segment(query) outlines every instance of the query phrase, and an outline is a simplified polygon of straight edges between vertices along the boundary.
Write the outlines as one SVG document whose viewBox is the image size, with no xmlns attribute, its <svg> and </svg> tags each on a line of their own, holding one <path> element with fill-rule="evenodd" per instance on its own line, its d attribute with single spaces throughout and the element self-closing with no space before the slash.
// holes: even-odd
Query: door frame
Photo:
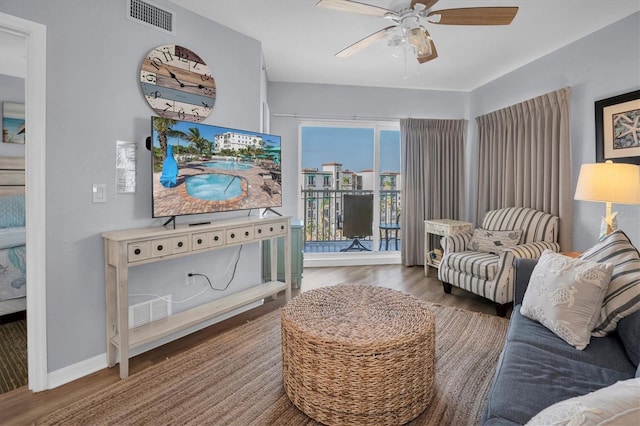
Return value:
<svg viewBox="0 0 640 426">
<path fill-rule="evenodd" d="M 2 13 L 0 13 L 0 30 L 24 37 L 25 41 L 26 74 L 25 79 L 25 120 L 28 125 L 28 134 L 25 146 L 26 180 L 25 202 L 26 228 L 26 274 L 28 278 L 27 293 L 27 339 L 28 361 L 28 388 L 34 392 L 48 389 L 46 311 L 46 202 L 45 179 L 46 105 L 46 26 L 41 24 Z"/>
</svg>

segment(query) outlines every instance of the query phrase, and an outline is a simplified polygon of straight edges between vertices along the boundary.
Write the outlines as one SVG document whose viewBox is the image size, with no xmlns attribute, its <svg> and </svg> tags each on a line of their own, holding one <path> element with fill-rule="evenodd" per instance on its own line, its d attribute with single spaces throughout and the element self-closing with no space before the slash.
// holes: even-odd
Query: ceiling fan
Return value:
<svg viewBox="0 0 640 426">
<path fill-rule="evenodd" d="M 390 20 L 394 24 L 369 35 L 337 53 L 337 57 L 347 57 L 366 48 L 389 35 L 393 34 L 388 43 L 390 47 L 397 47 L 406 46 L 412 48 L 419 63 L 423 63 L 435 59 L 438 55 L 434 44 L 426 28 L 422 25 L 424 21 L 435 24 L 448 25 L 509 25 L 518 11 L 518 7 L 478 7 L 432 10 L 438 0 L 412 0 L 408 7 L 396 11 L 350 0 L 319 0 L 316 6 L 330 9 L 380 17 Z"/>
</svg>

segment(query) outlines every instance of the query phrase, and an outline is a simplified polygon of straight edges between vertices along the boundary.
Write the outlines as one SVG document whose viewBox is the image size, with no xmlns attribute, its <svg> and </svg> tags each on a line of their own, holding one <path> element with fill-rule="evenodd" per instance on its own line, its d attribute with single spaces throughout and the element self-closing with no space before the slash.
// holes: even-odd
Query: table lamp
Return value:
<svg viewBox="0 0 640 426">
<path fill-rule="evenodd" d="M 611 212 L 611 203 L 632 204 L 640 204 L 640 166 L 622 163 L 614 163 L 609 159 L 605 163 L 583 164 L 580 170 L 574 199 L 578 200 L 606 202 L 606 215 L 603 219 L 600 234 L 600 239 L 617 228 L 616 212 Z"/>
</svg>

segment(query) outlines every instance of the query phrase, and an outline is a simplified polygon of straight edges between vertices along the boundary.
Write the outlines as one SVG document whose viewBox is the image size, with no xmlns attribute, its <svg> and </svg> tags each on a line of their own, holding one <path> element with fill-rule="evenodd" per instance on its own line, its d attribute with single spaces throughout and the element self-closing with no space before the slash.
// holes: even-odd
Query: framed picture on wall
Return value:
<svg viewBox="0 0 640 426">
<path fill-rule="evenodd" d="M 25 105 L 23 104 L 8 102 L 3 102 L 2 107 L 2 141 L 5 143 L 12 143 L 25 144 Z"/>
<path fill-rule="evenodd" d="M 596 162 L 602 162 L 609 160 L 627 163 L 640 164 L 640 90 L 600 100 L 595 102 L 596 144 Z"/>
</svg>

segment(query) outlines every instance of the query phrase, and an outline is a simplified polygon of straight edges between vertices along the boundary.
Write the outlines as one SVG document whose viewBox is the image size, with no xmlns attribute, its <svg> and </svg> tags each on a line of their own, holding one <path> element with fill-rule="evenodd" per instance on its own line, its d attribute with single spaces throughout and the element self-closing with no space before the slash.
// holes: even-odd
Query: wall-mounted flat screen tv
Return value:
<svg viewBox="0 0 640 426">
<path fill-rule="evenodd" d="M 157 117 L 151 117 L 152 194 L 153 218 L 264 208 L 282 207 L 281 178 L 281 140 L 280 136 L 223 127 Z"/>
</svg>

